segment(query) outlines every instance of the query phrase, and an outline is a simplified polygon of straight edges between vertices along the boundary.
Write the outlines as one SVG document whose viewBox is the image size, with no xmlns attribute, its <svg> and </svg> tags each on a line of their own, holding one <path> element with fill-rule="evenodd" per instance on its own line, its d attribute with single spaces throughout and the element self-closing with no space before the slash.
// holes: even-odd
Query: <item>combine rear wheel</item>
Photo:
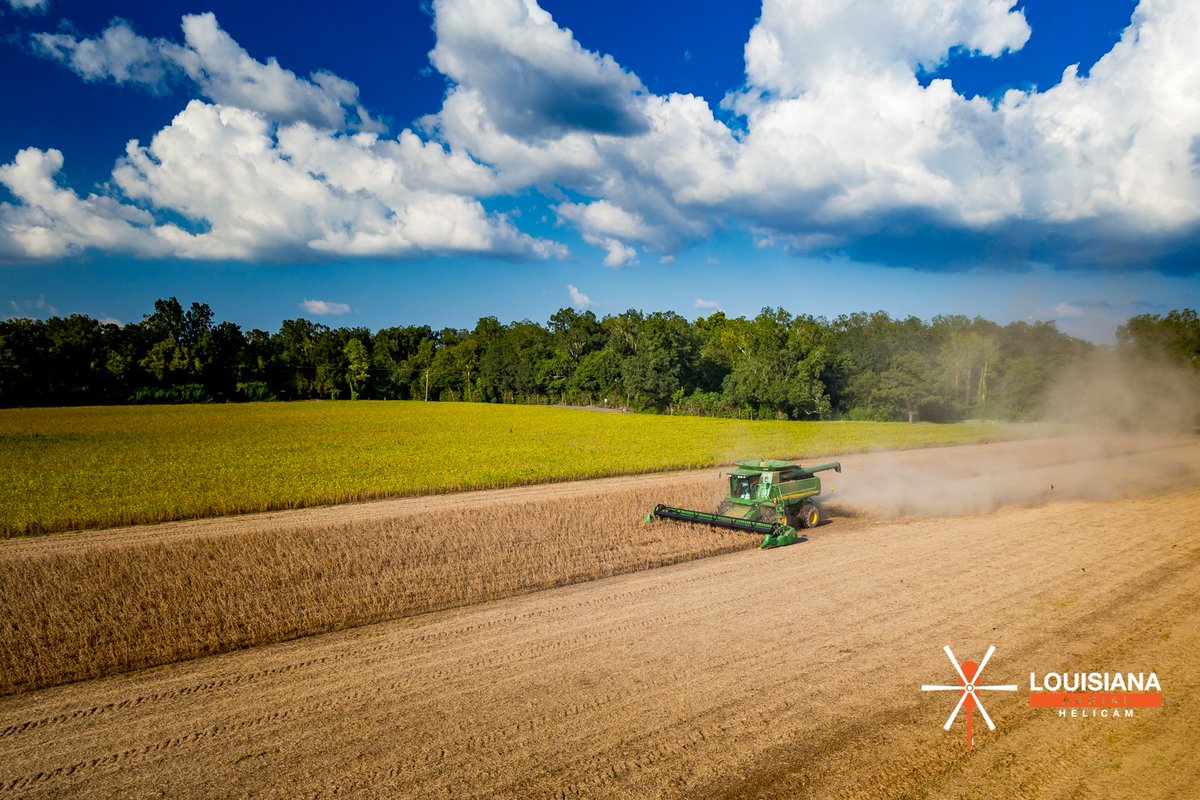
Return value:
<svg viewBox="0 0 1200 800">
<path fill-rule="evenodd" d="M 820 521 L 820 510 L 815 504 L 807 503 L 799 509 L 798 514 L 800 527 L 807 529 L 816 527 Z"/>
</svg>

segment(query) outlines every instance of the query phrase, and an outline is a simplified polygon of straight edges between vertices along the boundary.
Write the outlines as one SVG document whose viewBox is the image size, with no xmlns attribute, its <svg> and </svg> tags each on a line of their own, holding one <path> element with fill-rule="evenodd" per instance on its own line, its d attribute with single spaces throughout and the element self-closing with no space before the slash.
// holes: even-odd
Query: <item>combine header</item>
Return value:
<svg viewBox="0 0 1200 800">
<path fill-rule="evenodd" d="M 815 473 L 831 469 L 840 473 L 841 465 L 836 461 L 808 467 L 788 462 L 762 459 L 735 462 L 737 468 L 729 472 L 730 488 L 728 497 L 721 502 L 715 513 L 691 510 L 659 504 L 645 519 L 648 523 L 657 517 L 763 534 L 760 549 L 790 545 L 800 540 L 796 529 L 816 527 L 820 520 L 820 510 L 813 499 L 821 493 L 821 482 Z"/>
</svg>

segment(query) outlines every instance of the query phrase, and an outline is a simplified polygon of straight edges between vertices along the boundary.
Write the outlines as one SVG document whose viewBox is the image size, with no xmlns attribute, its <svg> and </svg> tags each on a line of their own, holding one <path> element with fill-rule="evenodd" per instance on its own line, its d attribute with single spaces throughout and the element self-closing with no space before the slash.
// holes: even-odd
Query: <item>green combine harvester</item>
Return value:
<svg viewBox="0 0 1200 800">
<path fill-rule="evenodd" d="M 820 508 L 813 499 L 821 493 L 821 482 L 815 473 L 832 469 L 841 473 L 841 464 L 835 461 L 809 467 L 784 461 L 762 459 L 734 462 L 737 468 L 729 472 L 730 489 L 728 497 L 721 502 L 715 514 L 658 504 L 644 520 L 650 522 L 657 518 L 670 519 L 763 534 L 760 550 L 789 545 L 801 541 L 798 529 L 814 528 L 821 520 Z"/>
</svg>

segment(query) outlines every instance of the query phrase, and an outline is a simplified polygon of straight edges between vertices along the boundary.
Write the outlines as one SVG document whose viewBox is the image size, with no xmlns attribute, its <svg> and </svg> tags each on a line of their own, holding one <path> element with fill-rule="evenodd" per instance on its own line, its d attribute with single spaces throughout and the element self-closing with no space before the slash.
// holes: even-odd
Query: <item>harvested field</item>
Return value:
<svg viewBox="0 0 1200 800">
<path fill-rule="evenodd" d="M 1193 441 L 1110 442 L 1080 450 L 1047 442 L 849 458 L 836 486 L 843 513 L 801 545 L 768 552 L 740 552 L 183 663 L 162 669 L 11 695 L 0 700 L 0 797 L 434 796 L 489 797 L 1194 797 L 1200 789 L 1200 606 L 1200 445 Z M 1133 719 L 1072 719 L 1028 706 L 1028 671 L 1155 671 L 1162 681 L 1165 708 L 1140 710 Z M 1020 684 L 1021 692 L 983 696 L 998 729 L 988 732 L 976 715 L 976 748 L 966 752 L 961 717 L 948 734 L 940 728 L 952 705 L 918 687 L 954 679 L 941 647 L 949 642 L 959 657 L 979 659 L 991 643 L 998 648 L 986 671 L 991 682 Z M 923 483 L 925 493 L 946 499 L 919 509 L 859 505 L 854 475 Z M 14 552 L 45 553 L 54 539 L 20 542 Z M 1021 463 L 1027 480 L 1012 485 L 1010 464 Z M 102 548 L 106 534 L 81 540 Z"/>
</svg>

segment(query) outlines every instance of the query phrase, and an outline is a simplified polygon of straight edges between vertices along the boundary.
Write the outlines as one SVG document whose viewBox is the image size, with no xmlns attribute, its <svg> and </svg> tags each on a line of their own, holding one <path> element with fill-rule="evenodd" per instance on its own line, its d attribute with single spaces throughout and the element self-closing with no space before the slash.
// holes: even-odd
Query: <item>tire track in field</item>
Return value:
<svg viewBox="0 0 1200 800">
<path fill-rule="evenodd" d="M 14 778 L 0 778 L 0 792 L 9 792 L 31 788 L 64 777 L 69 777 L 79 774 L 85 776 L 90 772 L 104 767 L 118 765 L 134 759 L 184 747 L 208 739 L 219 739 L 223 736 L 267 723 L 285 720 L 294 714 L 297 709 L 286 709 L 267 713 L 257 717 L 221 725 L 214 725 L 202 730 L 96 757 L 70 764 Z M 334 705 L 336 701 L 311 707 L 307 710 Z"/>
<path fill-rule="evenodd" d="M 1006 784 L 997 796 L 1059 796 L 1044 792 L 1047 775 L 1083 768 L 1113 733 L 1107 726 L 1093 724 L 1063 737 L 1061 726 L 1073 724 L 1051 718 L 1050 710 L 997 715 L 998 730 L 978 734 L 977 751 L 986 748 L 986 757 L 944 747 L 944 742 L 929 741 L 919 750 L 897 746 L 898 755 L 883 762 L 865 765 L 852 752 L 862 744 L 858 736 L 831 735 L 822 742 L 821 763 L 856 762 L 860 767 L 825 790 L 846 797 L 910 798 L 963 790 L 963 771 L 970 769 L 981 777 L 991 768 L 1010 769 L 1016 762 L 1021 766 L 1016 785 Z M 1108 599 L 1113 605 L 1090 609 L 1078 617 L 1031 631 L 1022 653 L 1053 653 L 1064 639 L 1083 627 L 1100 632 L 1099 638 L 1086 649 L 1055 665 L 1066 669 L 1135 662 L 1133 655 L 1145 646 L 1145 637 L 1155 637 L 1163 622 L 1187 615 L 1200 616 L 1191 602 L 1196 587 L 1195 564 L 1180 562 L 1158 566 L 1136 581 L 1126 581 Z M 750 781 L 721 781 L 705 786 L 692 796 L 710 798 L 754 796 L 791 797 L 817 778 L 808 766 L 817 754 L 808 746 L 790 745 L 773 750 Z M 888 737 L 895 746 L 907 736 L 922 736 L 903 729 L 902 720 L 891 720 L 902 733 Z M 1121 608 L 1126 618 L 1118 629 L 1110 624 L 1112 607 Z M 1080 784 L 1073 781 L 1064 796 L 1077 796 Z M 926 714 L 926 734 L 936 723 L 935 714 Z M 1130 637 L 1131 630 L 1145 632 L 1141 638 Z"/>
<path fill-rule="evenodd" d="M 424 693 L 423 688 L 413 688 L 408 679 L 399 679 L 383 685 L 342 694 L 317 702 L 291 706 L 256 716 L 209 726 L 200 730 L 172 736 L 92 757 L 69 764 L 15 777 L 0 777 L 0 793 L 29 789 L 52 783 L 59 779 L 79 775 L 85 778 L 93 771 L 139 759 L 193 746 L 203 742 L 221 740 L 229 735 L 338 707 L 354 704 L 366 699 L 393 694 L 398 690 L 407 689 L 418 695 Z M 419 762 L 428 767 L 444 764 L 448 748 L 454 752 L 468 753 L 509 740 L 523 730 L 533 730 L 551 720 L 558 722 L 578 718 L 612 703 L 618 695 L 608 694 L 570 705 L 565 711 L 553 714 L 546 713 L 482 734 L 473 729 L 459 728 L 466 738 L 445 743 L 436 754 L 426 753 Z M 502 661 L 485 660 L 472 667 L 475 672 L 486 671 Z M 285 675 L 293 670 L 284 667 L 262 671 L 261 675 Z M 86 716 L 71 716 L 64 721 L 79 721 Z M 187 697 L 191 692 L 176 693 L 176 697 Z M 161 697 L 167 693 L 155 693 L 146 697 Z M 234 685 L 241 681 L 229 681 L 226 685 Z M 314 659 L 312 663 L 329 659 Z M 667 615 L 665 620 L 677 615 Z M 558 648 L 542 648 L 547 651 Z"/>
<path fill-rule="evenodd" d="M 215 679 L 174 689 L 135 695 L 131 697 L 67 711 L 33 720 L 10 724 L 0 730 L 0 739 L 6 738 L 60 724 L 75 722 L 110 713 L 133 709 L 148 704 L 179 699 L 211 691 L 237 686 L 263 678 L 281 676 L 316 665 L 328 664 L 356 657 L 359 653 L 343 653 L 286 664 L 282 666 L 245 673 L 235 674 L 225 678 Z"/>
<path fill-rule="evenodd" d="M 407 680 L 396 680 L 386 684 L 335 696 L 322 701 L 291 706 L 256 716 L 208 726 L 200 730 L 172 736 L 96 756 L 70 764 L 17 777 L 0 777 L 0 792 L 9 792 L 33 787 L 64 777 L 68 777 L 113 765 L 119 765 L 131 760 L 191 746 L 206 741 L 217 740 L 242 731 L 303 716 L 310 716 L 316 712 L 353 703 L 410 687 Z M 537 719 L 529 719 L 500 730 L 492 731 L 485 735 L 468 731 L 463 745 L 469 746 L 492 742 L 536 724 Z M 576 717 L 601 707 L 612 701 L 613 695 L 574 704 L 566 715 L 555 715 L 555 719 Z M 426 756 L 425 763 L 429 764 L 445 760 Z M 269 672 L 280 675 L 286 674 L 289 670 L 283 668 Z M 549 719 L 551 715 L 543 715 L 542 719 Z"/>
<path fill-rule="evenodd" d="M 1023 643 L 1008 642 L 1008 648 L 1021 643 L 1020 652 L 1040 654 L 1054 652 L 1060 643 L 1082 628 L 1102 632 L 1102 640 L 1083 651 L 1071 654 L 1070 662 L 1053 664 L 1064 669 L 1126 662 L 1121 656 L 1138 648 L 1128 635 L 1129 629 L 1153 632 L 1165 617 L 1187 608 L 1187 597 L 1196 590 L 1195 564 L 1179 561 L 1125 579 L 1095 607 L 1053 625 L 1033 628 Z M 967 763 L 960 759 L 946 760 L 944 748 L 933 743 L 918 759 L 911 750 L 902 749 L 903 759 L 880 765 L 864 774 L 860 769 L 844 780 L 838 796 L 891 797 L 924 796 L 919 784 L 929 787 L 933 776 L 944 773 L 951 777 Z M 696 797 L 793 796 L 802 788 L 803 766 L 812 754 L 789 745 L 761 760 L 765 764 L 782 766 L 763 768 L 757 781 L 748 787 L 744 782 L 708 785 Z M 1061 741 L 1061 732 L 1040 739 L 1052 745 L 1046 758 L 1048 764 L 1082 749 L 1076 740 Z M 1126 541 L 1130 538 L 1114 525 L 1095 545 L 1106 550 L 1113 543 L 1125 542 L 1129 563 L 1136 563 L 1138 548 Z M 998 719 L 999 732 L 985 735 L 1003 737 L 1017 735 L 1024 725 L 1037 724 L 1037 720 L 1019 716 L 1015 719 Z M 842 758 L 841 751 L 858 745 L 854 738 L 840 743 L 838 737 L 829 737 L 836 749 L 823 755 L 823 761 L 836 763 Z M 1141 613 L 1114 631 L 1111 622 L 1113 607 L 1128 613 L 1140 604 Z M 977 610 L 984 619 L 1005 601 L 1000 598 Z M 899 779 L 906 771 L 920 780 L 909 784 Z M 996 794 L 1003 796 L 1032 796 L 1007 789 Z M 826 787 L 832 794 L 835 784 Z"/>
<path fill-rule="evenodd" d="M 136 709 L 147 704 L 170 701 L 203 693 L 220 690 L 309 668 L 336 665 L 344 662 L 363 664 L 369 656 L 394 652 L 396 645 L 387 641 L 319 657 L 287 663 L 281 666 L 240 673 L 152 693 L 127 696 L 100 704 L 63 711 L 50 716 L 8 724 L 0 729 L 0 740 L 52 726 L 117 712 Z M 413 632 L 402 639 L 400 646 L 408 647 L 435 643 L 460 641 L 467 637 L 510 627 L 514 624 L 552 619 L 562 614 L 641 597 L 654 597 L 670 591 L 673 586 L 694 584 L 711 578 L 707 576 L 684 576 L 668 584 L 619 591 L 573 603 L 563 603 L 547 608 L 500 615 L 478 623 L 442 626 L 436 631 Z M 495 656 L 456 662 L 433 677 L 443 681 L 460 673 L 511 665 L 511 661 L 500 661 Z M 641 619 L 617 629 L 623 631 L 641 629 L 680 617 L 680 612 L 670 612 L 650 619 Z M 555 649 L 590 642 L 593 637 L 585 633 L 554 644 Z M 548 645 L 541 643 L 523 651 L 522 655 L 512 654 L 513 659 L 535 657 L 547 651 Z M 734 569 L 717 570 L 714 576 L 732 575 Z"/>
</svg>

